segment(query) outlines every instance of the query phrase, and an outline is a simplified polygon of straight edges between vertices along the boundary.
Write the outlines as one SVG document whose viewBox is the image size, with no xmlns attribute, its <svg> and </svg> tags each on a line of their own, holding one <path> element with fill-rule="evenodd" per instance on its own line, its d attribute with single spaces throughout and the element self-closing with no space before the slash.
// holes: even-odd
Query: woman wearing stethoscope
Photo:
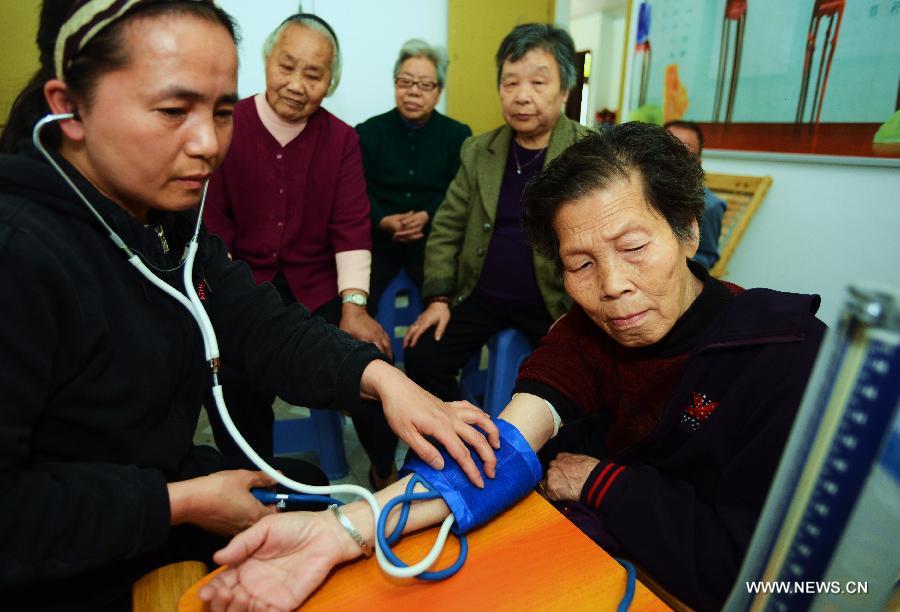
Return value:
<svg viewBox="0 0 900 612">
<path fill-rule="evenodd" d="M 231 110 L 236 98 L 237 57 L 231 20 L 209 1 L 83 0 L 44 7 L 39 38 L 44 68 L 16 103 L 2 140 L 4 148 L 19 147 L 18 154 L 0 157 L 0 593 L 28 608 L 71 606 L 98 609 L 127 606 L 131 579 L 158 564 L 217 548 L 210 534 L 233 535 L 273 510 L 257 502 L 248 489 L 273 485 L 281 474 L 231 469 L 214 449 L 193 446 L 192 438 L 203 394 L 214 375 L 219 350 L 241 357 L 248 372 L 288 402 L 361 410 L 360 395 L 380 399 L 393 430 L 425 459 L 438 456 L 425 435 L 434 437 L 477 474 L 464 443 L 492 462 L 488 441 L 466 423 L 476 423 L 494 436 L 496 429 L 473 407 L 443 405 L 381 359 L 377 350 L 309 317 L 304 308 L 284 308 L 272 286 L 255 286 L 246 267 L 229 261 L 222 243 L 194 225 L 207 178 L 224 156 L 231 136 Z M 38 117 L 54 113 L 35 130 L 36 146 L 21 146 Z"/>
</svg>

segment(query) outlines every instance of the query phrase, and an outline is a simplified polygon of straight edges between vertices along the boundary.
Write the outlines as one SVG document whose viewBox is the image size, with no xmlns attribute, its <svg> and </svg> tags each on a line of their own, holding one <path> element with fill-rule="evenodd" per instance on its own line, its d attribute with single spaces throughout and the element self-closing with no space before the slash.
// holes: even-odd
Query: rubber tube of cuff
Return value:
<svg viewBox="0 0 900 612">
<path fill-rule="evenodd" d="M 410 508 L 413 502 L 440 498 L 438 491 L 430 490 L 418 493 L 414 492 L 415 486 L 420 484 L 427 489 L 431 489 L 430 485 L 417 474 L 413 474 L 403 495 L 398 496 L 387 502 L 383 508 L 376 525 L 376 539 L 379 547 L 390 562 L 396 566 L 405 567 L 406 565 L 393 551 L 391 547 L 398 540 L 404 529 L 407 521 Z M 454 563 L 446 569 L 422 572 L 414 577 L 429 581 L 440 581 L 455 575 L 464 565 L 468 550 L 467 541 L 465 535 L 459 535 L 460 552 Z M 402 504 L 398 521 L 392 533 L 387 536 L 387 518 L 397 504 Z"/>
<path fill-rule="evenodd" d="M 618 558 L 615 560 L 622 565 L 626 570 L 626 588 L 617 608 L 617 612 L 627 612 L 632 602 L 636 586 L 636 570 L 633 564 L 629 561 Z"/>
</svg>

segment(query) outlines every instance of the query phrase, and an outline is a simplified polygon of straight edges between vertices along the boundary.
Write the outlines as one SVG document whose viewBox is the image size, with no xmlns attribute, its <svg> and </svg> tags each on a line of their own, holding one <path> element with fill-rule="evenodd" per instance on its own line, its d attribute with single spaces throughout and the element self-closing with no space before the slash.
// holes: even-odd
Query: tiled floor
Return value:
<svg viewBox="0 0 900 612">
<path fill-rule="evenodd" d="M 333 481 L 332 484 L 355 484 L 371 489 L 371 485 L 368 480 L 369 460 L 357 437 L 355 429 L 349 419 L 344 417 L 343 437 L 348 464 L 350 470 L 347 476 L 341 480 Z M 277 398 L 274 405 L 276 418 L 296 418 L 308 415 L 310 411 L 306 408 L 292 406 Z M 194 439 L 195 443 L 215 446 L 212 433 L 205 410 L 202 410 Z M 286 456 L 302 459 L 318 465 L 317 456 L 313 453 L 299 453 Z M 407 451 L 407 446 L 400 441 L 396 455 L 396 461 L 398 466 L 402 463 Z"/>
</svg>

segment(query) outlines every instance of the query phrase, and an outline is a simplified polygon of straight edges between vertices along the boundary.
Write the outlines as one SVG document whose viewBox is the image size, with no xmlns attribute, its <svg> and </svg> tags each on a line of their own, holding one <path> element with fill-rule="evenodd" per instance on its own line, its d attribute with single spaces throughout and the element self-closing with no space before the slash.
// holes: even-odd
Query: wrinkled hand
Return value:
<svg viewBox="0 0 900 612">
<path fill-rule="evenodd" d="M 404 338 L 403 344 L 404 348 L 415 346 L 422 334 L 427 331 L 430 327 L 435 326 L 435 340 L 440 341 L 449 322 L 451 317 L 450 308 L 448 304 L 441 302 L 432 302 L 417 318 L 409 328 Z"/>
<path fill-rule="evenodd" d="M 496 470 L 496 458 L 491 447 L 499 448 L 499 431 L 487 414 L 467 402 L 443 402 L 414 383 L 399 370 L 382 361 L 373 361 L 364 369 L 361 384 L 361 391 L 376 398 L 381 402 L 385 416 L 392 430 L 424 461 L 436 469 L 443 469 L 444 462 L 439 450 L 425 438 L 429 435 L 445 448 L 473 484 L 483 488 L 483 479 L 471 456 L 467 445 L 473 448 L 484 463 L 484 471 L 492 479 Z M 477 425 L 487 434 L 487 438 L 475 429 L 471 425 Z"/>
<path fill-rule="evenodd" d="M 378 322 L 369 315 L 365 308 L 351 304 L 343 304 L 342 313 L 339 328 L 357 339 L 374 343 L 388 358 L 393 358 L 390 338 Z"/>
<path fill-rule="evenodd" d="M 168 484 L 173 525 L 185 523 L 193 524 L 207 531 L 224 535 L 233 535 L 249 527 L 267 515 L 275 513 L 275 508 L 265 506 L 252 496 L 250 489 L 256 487 L 270 487 L 275 485 L 275 481 L 264 473 L 246 470 L 228 470 L 214 473 L 206 476 Z"/>
<path fill-rule="evenodd" d="M 230 565 L 200 590 L 199 595 L 212 611 L 233 610 L 294 610 L 321 584 L 335 565 L 354 558 L 360 554 L 360 549 L 339 524 L 331 512 L 294 512 L 289 514 L 267 517 L 237 536 L 224 548 L 213 555 L 216 563 Z"/>
<path fill-rule="evenodd" d="M 559 453 L 556 458 L 551 461 L 548 468 L 546 478 L 542 488 L 546 493 L 547 498 L 554 501 L 578 501 L 583 487 L 592 470 L 599 463 L 599 459 L 585 455 L 568 453 Z"/>
<path fill-rule="evenodd" d="M 379 229 L 390 235 L 392 238 L 398 232 L 404 230 L 404 222 L 412 217 L 415 213 L 412 211 L 406 211 L 408 212 L 389 215 L 384 216 L 379 223 Z"/>
<path fill-rule="evenodd" d="M 416 242 L 424 237 L 424 228 L 429 219 L 429 214 L 425 211 L 421 211 L 413 213 L 402 219 L 402 228 L 394 233 L 392 238 L 394 242 L 407 243 Z"/>
</svg>

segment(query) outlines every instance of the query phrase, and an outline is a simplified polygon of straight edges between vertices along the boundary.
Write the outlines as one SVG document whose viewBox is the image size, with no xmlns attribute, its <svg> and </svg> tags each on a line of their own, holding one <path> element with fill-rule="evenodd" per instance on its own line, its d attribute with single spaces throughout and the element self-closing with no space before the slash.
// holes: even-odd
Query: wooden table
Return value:
<svg viewBox="0 0 900 612">
<path fill-rule="evenodd" d="M 537 494 L 533 493 L 484 527 L 468 535 L 469 553 L 464 567 L 453 578 L 440 582 L 395 579 L 381 572 L 374 557 L 342 566 L 304 603 L 303 610 L 361 610 L 368 612 L 378 610 L 430 612 L 441 610 L 567 610 L 615 610 L 625 590 L 626 572 L 621 566 Z M 414 562 L 422 558 L 433 543 L 436 529 L 430 529 L 404 538 L 395 550 L 401 558 Z M 638 582 L 630 610 L 670 610 L 667 606 L 644 586 Z M 181 599 L 179 610 L 193 612 L 203 610 L 196 593 L 209 577 L 190 588 Z M 451 537 L 436 567 L 446 567 L 454 560 L 459 548 Z"/>
</svg>

